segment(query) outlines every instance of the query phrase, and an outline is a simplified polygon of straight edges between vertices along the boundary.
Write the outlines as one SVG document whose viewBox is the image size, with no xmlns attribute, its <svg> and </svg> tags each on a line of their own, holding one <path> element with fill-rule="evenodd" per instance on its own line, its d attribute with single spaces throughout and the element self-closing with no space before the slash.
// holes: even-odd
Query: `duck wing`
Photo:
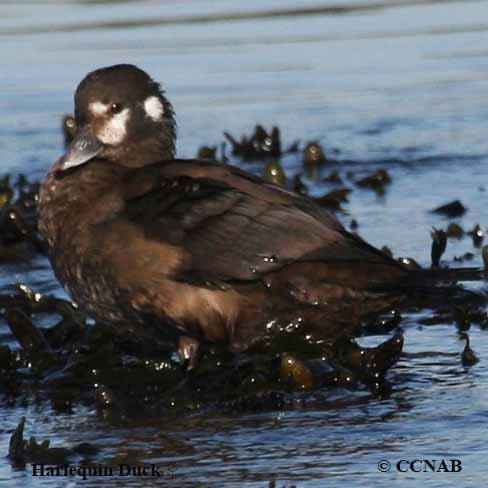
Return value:
<svg viewBox="0 0 488 488">
<path fill-rule="evenodd" d="M 185 256 L 175 273 L 175 280 L 211 285 L 235 281 L 257 280 L 292 263 L 309 262 L 389 265 L 397 269 L 402 266 L 360 238 L 346 231 L 336 218 L 308 198 L 268 183 L 236 167 L 197 160 L 174 160 L 134 170 L 126 175 L 124 190 L 125 208 L 122 216 L 141 228 L 147 239 L 176 247 Z"/>
</svg>

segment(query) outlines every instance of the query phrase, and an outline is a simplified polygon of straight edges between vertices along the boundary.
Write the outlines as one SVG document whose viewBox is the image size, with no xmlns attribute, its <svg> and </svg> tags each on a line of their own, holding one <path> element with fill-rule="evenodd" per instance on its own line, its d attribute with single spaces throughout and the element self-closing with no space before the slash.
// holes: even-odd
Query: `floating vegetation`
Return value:
<svg viewBox="0 0 488 488">
<path fill-rule="evenodd" d="M 433 228 L 431 234 L 432 240 L 431 255 L 432 267 L 439 267 L 440 263 L 440 259 L 445 251 L 447 244 L 447 236 L 445 230 Z"/>
<path fill-rule="evenodd" d="M 380 194 L 384 193 L 386 185 L 390 184 L 392 180 L 387 170 L 383 169 L 379 169 L 373 173 L 356 181 L 356 185 L 361 188 L 368 188 L 373 190 Z"/>
<path fill-rule="evenodd" d="M 467 234 L 471 236 L 473 241 L 473 246 L 476 247 L 480 247 L 483 241 L 484 237 L 484 233 L 479 224 L 476 224 L 472 230 L 467 232 Z"/>
<path fill-rule="evenodd" d="M 71 448 L 59 447 L 51 447 L 49 440 L 38 442 L 35 437 L 31 437 L 28 441 L 24 439 L 24 435 L 26 418 L 22 417 L 17 427 L 10 438 L 8 456 L 10 463 L 15 467 L 23 467 L 28 463 L 44 465 L 61 465 L 66 464 L 71 458 L 82 455 L 85 459 L 97 454 L 100 450 L 95 445 L 85 442 L 79 444 Z"/>
<path fill-rule="evenodd" d="M 432 210 L 432 212 L 444 215 L 451 218 L 459 217 L 465 214 L 467 210 L 465 206 L 458 200 L 453 201 L 438 207 Z"/>
<path fill-rule="evenodd" d="M 445 232 L 446 232 L 446 236 L 449 238 L 461 239 L 464 235 L 464 230 L 461 225 L 460 225 L 456 223 L 450 223 L 447 228 Z"/>
<path fill-rule="evenodd" d="M 470 342 L 469 335 L 466 333 L 462 333 L 461 336 L 466 342 L 465 347 L 463 351 L 461 356 L 462 360 L 462 364 L 465 366 L 473 366 L 479 361 L 476 355 L 470 346 Z"/>
<path fill-rule="evenodd" d="M 382 252 L 393 258 L 393 253 L 389 246 L 384 245 L 381 249 Z"/>
<path fill-rule="evenodd" d="M 353 191 L 348 188 L 340 188 L 342 189 L 333 190 L 327 193 L 321 197 L 314 198 L 314 201 L 321 206 L 325 207 L 331 210 L 336 211 L 341 210 L 341 203 L 347 202 L 347 196 Z"/>
<path fill-rule="evenodd" d="M 298 488 L 294 485 L 284 485 L 278 486 L 276 482 L 277 481 L 270 481 L 268 486 L 266 487 L 269 488 Z"/>
<path fill-rule="evenodd" d="M 330 174 L 322 179 L 322 182 L 327 183 L 342 184 L 343 181 L 339 174 L 340 173 L 336 170 L 332 170 Z"/>
<path fill-rule="evenodd" d="M 359 346 L 354 340 L 341 338 L 334 343 L 334 353 L 342 366 L 353 372 L 354 376 L 360 381 L 366 384 L 373 386 L 376 391 L 385 388 L 385 372 L 398 361 L 402 351 L 404 342 L 403 337 L 401 333 L 397 333 L 390 339 L 376 347 L 370 348 L 364 348 Z"/>
<path fill-rule="evenodd" d="M 473 260 L 475 256 L 472 252 L 467 252 L 463 254 L 464 255 L 454 257 L 454 261 L 458 262 L 469 261 Z"/>
<path fill-rule="evenodd" d="M 317 142 L 311 142 L 306 144 L 303 150 L 303 165 L 305 173 L 309 178 L 314 179 L 318 179 L 319 174 L 321 169 L 327 161 L 324 150 L 321 145 Z"/>
<path fill-rule="evenodd" d="M 402 320 L 402 315 L 395 308 L 393 310 L 374 318 L 363 326 L 364 332 L 370 335 L 374 334 L 374 335 L 378 334 L 381 335 L 388 334 L 395 330 L 399 327 Z"/>
<path fill-rule="evenodd" d="M 377 392 L 378 384 L 387 384 L 385 376 L 388 370 L 398 359 L 401 349 L 398 335 L 375 348 L 360 348 L 351 337 L 336 343 L 315 339 L 312 328 L 303 323 L 275 325 L 269 337 L 265 338 L 237 361 L 232 355 L 217 347 L 209 347 L 195 368 L 189 372 L 174 351 L 174 345 L 155 329 L 147 326 L 136 334 L 102 324 L 90 324 L 70 302 L 37 293 L 22 285 L 15 293 L 0 296 L 2 313 L 20 347 L 14 351 L 7 346 L 0 347 L 1 395 L 12 402 L 35 393 L 36 398 L 50 401 L 56 412 L 69 412 L 77 402 L 92 404 L 101 411 L 115 411 L 130 416 L 144 414 L 155 416 L 165 413 L 214 409 L 232 411 L 284 408 L 294 393 L 347 385 L 351 388 L 367 388 Z M 39 314 L 61 317 L 49 328 L 36 326 Z M 31 459 L 40 447 L 32 442 L 26 449 Z M 394 329 L 390 324 L 383 333 Z M 20 460 L 20 454 L 11 456 Z"/>
<path fill-rule="evenodd" d="M 304 195 L 308 195 L 309 191 L 308 187 L 305 184 L 302 180 L 301 176 L 297 173 L 293 179 L 292 186 L 293 191 L 300 194 Z"/>
<path fill-rule="evenodd" d="M 253 160 L 272 157 L 279 157 L 283 154 L 282 150 L 281 135 L 280 129 L 274 125 L 269 133 L 260 125 L 256 125 L 253 133 L 249 136 L 245 135 L 241 137 L 240 142 L 228 132 L 224 132 L 224 136 L 231 145 L 232 156 L 236 156 L 243 160 Z M 284 152 L 296 152 L 298 148 L 295 142 Z"/>
<path fill-rule="evenodd" d="M 287 178 L 285 173 L 280 163 L 276 160 L 272 160 L 265 166 L 263 174 L 263 179 L 271 183 L 281 186 L 286 187 L 287 185 Z"/>
<path fill-rule="evenodd" d="M 230 155 L 242 161 L 266 161 L 279 158 L 287 154 L 294 154 L 301 151 L 303 156 L 303 165 L 305 172 L 308 177 L 313 177 L 317 175 L 317 171 L 327 160 L 324 149 L 320 143 L 316 141 L 303 144 L 297 140 L 293 142 L 283 149 L 283 144 L 281 138 L 281 131 L 278 126 L 274 126 L 268 131 L 261 125 L 256 125 L 253 133 L 241 135 L 239 139 L 226 131 L 224 133 L 224 138 L 230 145 Z M 223 161 L 228 162 L 228 158 L 225 151 L 225 143 L 220 143 L 220 157 L 218 154 L 217 146 L 201 146 L 197 153 L 197 157 L 216 161 Z"/>
<path fill-rule="evenodd" d="M 230 161 L 226 154 L 226 145 L 224 141 L 218 146 L 210 146 L 204 145 L 199 148 L 196 156 L 197 158 L 223 164 L 226 164 Z"/>
<path fill-rule="evenodd" d="M 310 369 L 303 362 L 291 355 L 285 354 L 281 358 L 280 375 L 281 382 L 289 382 L 296 388 L 303 390 L 310 390 L 316 385 L 316 381 Z"/>
<path fill-rule="evenodd" d="M 482 249 L 482 257 L 485 269 L 486 271 L 488 268 L 488 247 L 486 244 Z"/>
<path fill-rule="evenodd" d="M 303 159 L 305 167 L 309 166 L 311 167 L 318 166 L 324 164 L 327 160 L 324 150 L 319 142 L 315 141 L 306 144 L 303 151 Z"/>
<path fill-rule="evenodd" d="M 45 253 L 45 247 L 37 232 L 37 207 L 39 183 L 30 183 L 25 176 L 20 174 L 12 184 L 9 174 L 0 180 L 0 261 L 4 262 L 30 259 L 37 252 Z"/>
</svg>

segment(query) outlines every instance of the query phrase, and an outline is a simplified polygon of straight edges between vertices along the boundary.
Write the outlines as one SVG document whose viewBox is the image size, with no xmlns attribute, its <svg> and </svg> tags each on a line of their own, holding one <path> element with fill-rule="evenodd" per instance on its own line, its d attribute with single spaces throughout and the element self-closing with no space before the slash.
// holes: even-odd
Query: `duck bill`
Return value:
<svg viewBox="0 0 488 488">
<path fill-rule="evenodd" d="M 74 167 L 79 166 L 89 161 L 99 154 L 103 150 L 104 146 L 95 136 L 92 132 L 90 128 L 83 128 L 77 132 L 66 153 L 62 159 L 61 170 L 67 170 Z"/>
</svg>

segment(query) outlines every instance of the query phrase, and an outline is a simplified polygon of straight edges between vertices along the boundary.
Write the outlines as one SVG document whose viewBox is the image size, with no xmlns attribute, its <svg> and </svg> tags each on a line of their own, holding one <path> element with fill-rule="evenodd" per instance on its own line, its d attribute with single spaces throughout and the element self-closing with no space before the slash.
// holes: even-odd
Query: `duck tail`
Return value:
<svg viewBox="0 0 488 488">
<path fill-rule="evenodd" d="M 465 268 L 438 268 L 409 270 L 407 274 L 394 284 L 373 286 L 374 291 L 396 295 L 403 296 L 407 304 L 425 305 L 429 307 L 444 306 L 449 304 L 456 305 L 468 302 L 472 304 L 486 304 L 488 297 L 487 289 L 469 289 L 463 286 L 463 282 L 483 282 L 488 279 L 488 271 L 482 268 L 467 267 Z"/>
<path fill-rule="evenodd" d="M 488 279 L 488 270 L 483 268 L 475 267 L 464 267 L 462 268 L 436 268 L 412 270 L 409 273 L 404 283 L 405 285 L 414 287 L 423 285 L 427 286 L 458 283 L 460 282 L 473 281 L 483 281 Z"/>
</svg>

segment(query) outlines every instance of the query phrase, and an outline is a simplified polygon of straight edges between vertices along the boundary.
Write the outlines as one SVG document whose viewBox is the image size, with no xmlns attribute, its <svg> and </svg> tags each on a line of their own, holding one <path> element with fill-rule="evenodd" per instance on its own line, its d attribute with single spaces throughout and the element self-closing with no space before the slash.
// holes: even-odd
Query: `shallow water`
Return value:
<svg viewBox="0 0 488 488">
<path fill-rule="evenodd" d="M 457 198 L 470 209 L 458 222 L 468 229 L 479 223 L 488 228 L 486 202 L 488 175 L 488 76 L 488 1 L 307 1 L 298 6 L 290 0 L 254 1 L 60 1 L 0 2 L 0 126 L 1 172 L 23 172 L 39 178 L 61 152 L 60 115 L 72 110 L 72 92 L 83 75 L 96 67 L 123 62 L 136 63 L 162 82 L 176 110 L 179 127 L 179 156 L 193 157 L 200 145 L 220 143 L 224 129 L 235 135 L 250 132 L 256 123 L 281 126 L 283 142 L 318 140 L 329 150 L 338 150 L 329 168 L 364 174 L 381 167 L 387 168 L 393 179 L 384 196 L 356 188 L 350 196 L 344 223 L 357 218 L 361 235 L 377 246 L 388 244 L 396 255 L 411 256 L 424 265 L 430 264 L 430 229 L 448 222 L 427 210 Z M 320 398 L 281 412 L 234 416 L 196 415 L 187 418 L 114 423 L 85 407 L 77 407 L 73 415 L 55 415 L 45 404 L 0 409 L 0 484 L 7 486 L 146 486 L 152 482 L 176 487 L 213 486 L 265 488 L 272 479 L 302 487 L 343 486 L 483 486 L 486 479 L 486 434 L 488 423 L 488 333 L 472 326 L 469 337 L 481 361 L 469 370 L 460 364 L 463 343 L 453 325 L 420 326 L 419 315 L 410 314 L 402 323 L 406 340 L 402 359 L 388 374 L 394 390 L 388 399 L 346 390 L 323 392 Z M 89 440 L 104 448 L 95 461 L 103 464 L 126 458 L 173 468 L 172 474 L 149 482 L 141 478 L 33 478 L 30 470 L 13 470 L 5 458 L 9 435 L 23 414 L 27 417 L 27 435 L 50 440 L 55 447 Z M 44 260 L 39 258 L 32 267 L 0 267 L 0 292 L 16 281 L 30 284 L 36 291 L 63 294 Z M 454 459 L 462 460 L 462 473 L 378 473 L 377 463 L 385 458 L 393 464 L 402 459 Z M 449 242 L 445 261 L 471 250 L 476 257 L 466 265 L 481 265 L 479 253 L 467 238 Z M 290 155 L 281 160 L 290 176 L 300 170 L 300 159 Z M 317 196 L 330 188 L 307 180 Z M 368 337 L 363 343 L 378 343 L 386 337 Z M 12 341 L 1 325 L 2 342 Z M 259 172 L 261 164 L 243 165 Z"/>
</svg>

